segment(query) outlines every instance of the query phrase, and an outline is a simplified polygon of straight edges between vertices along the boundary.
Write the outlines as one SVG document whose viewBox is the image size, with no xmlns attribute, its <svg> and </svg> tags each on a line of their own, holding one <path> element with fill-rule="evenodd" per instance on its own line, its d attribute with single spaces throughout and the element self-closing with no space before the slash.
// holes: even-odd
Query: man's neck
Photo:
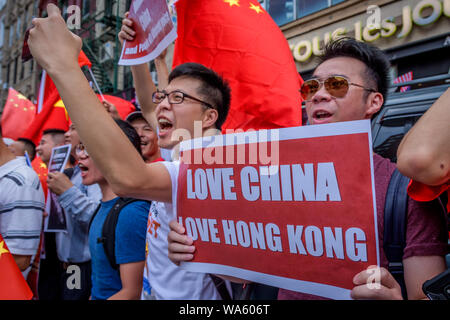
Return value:
<svg viewBox="0 0 450 320">
<path fill-rule="evenodd" d="M 150 156 L 150 157 L 145 160 L 146 163 L 151 163 L 155 161 L 160 158 L 161 158 L 161 153 L 159 149 L 159 147 L 157 151 L 158 152 L 156 152 Z"/>
<path fill-rule="evenodd" d="M 98 184 L 101 190 L 102 194 L 102 201 L 105 202 L 113 199 L 117 197 L 117 196 L 112 190 L 112 189 L 106 181 L 101 181 L 103 182 L 99 182 Z"/>
<path fill-rule="evenodd" d="M 6 145 L 2 144 L 0 146 L 0 166 L 3 165 L 8 162 L 15 159 L 15 158 L 14 154 L 10 151 Z"/>
</svg>

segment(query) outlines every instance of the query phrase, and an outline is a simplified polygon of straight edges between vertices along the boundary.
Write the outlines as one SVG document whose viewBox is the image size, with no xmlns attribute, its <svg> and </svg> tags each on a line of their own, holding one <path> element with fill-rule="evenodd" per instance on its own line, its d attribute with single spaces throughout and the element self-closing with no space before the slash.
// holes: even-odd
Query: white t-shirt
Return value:
<svg viewBox="0 0 450 320">
<path fill-rule="evenodd" d="M 215 300 L 221 298 L 209 274 L 186 271 L 180 268 L 170 261 L 168 257 L 168 244 L 167 237 L 170 230 L 169 226 L 169 222 L 176 219 L 177 181 L 178 183 L 179 160 L 173 162 L 163 162 L 170 175 L 172 183 L 172 203 L 156 202 L 152 202 L 147 226 L 146 247 L 147 252 L 144 273 L 144 284 L 147 280 L 151 288 L 151 295 L 162 300 Z M 148 296 L 143 293 L 143 297 Z"/>
</svg>

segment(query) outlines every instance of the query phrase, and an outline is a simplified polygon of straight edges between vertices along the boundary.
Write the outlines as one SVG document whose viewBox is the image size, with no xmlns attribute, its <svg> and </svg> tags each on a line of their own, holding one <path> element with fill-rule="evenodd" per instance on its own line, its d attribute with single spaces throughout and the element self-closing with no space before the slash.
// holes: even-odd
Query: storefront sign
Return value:
<svg viewBox="0 0 450 320">
<path fill-rule="evenodd" d="M 360 20 L 354 23 L 354 38 L 360 41 L 369 42 L 373 42 L 381 38 L 390 38 L 396 34 L 399 39 L 407 37 L 412 31 L 414 24 L 423 27 L 434 23 L 443 15 L 450 18 L 450 0 L 422 0 L 413 8 L 409 5 L 402 7 L 402 22 L 400 26 L 396 25 L 393 17 L 389 17 L 382 20 L 380 24 L 374 24 L 371 16 L 367 21 L 366 26 L 363 27 L 363 22 Z M 321 55 L 323 45 L 342 36 L 346 36 L 349 31 L 346 27 L 340 27 L 331 32 L 324 33 L 322 40 L 318 35 L 312 39 L 305 39 L 290 45 L 293 52 L 294 59 L 298 62 L 307 62 L 313 55 L 317 56 Z M 423 12 L 427 9 L 431 9 L 431 14 L 425 16 Z"/>
</svg>

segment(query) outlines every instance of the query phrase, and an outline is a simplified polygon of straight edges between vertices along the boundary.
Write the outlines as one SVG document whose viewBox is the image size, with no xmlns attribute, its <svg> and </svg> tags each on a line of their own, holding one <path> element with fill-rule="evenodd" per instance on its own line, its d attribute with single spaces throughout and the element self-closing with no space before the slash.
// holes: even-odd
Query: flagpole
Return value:
<svg viewBox="0 0 450 320">
<path fill-rule="evenodd" d="M 39 92 L 39 99 L 38 104 L 37 113 L 40 113 L 42 109 L 44 97 L 45 89 L 46 75 L 46 71 L 44 70 L 43 69 L 42 73 L 40 85 Z"/>
<path fill-rule="evenodd" d="M 102 99 L 102 101 L 105 101 L 105 99 L 98 84 L 92 71 L 91 68 L 88 68 L 90 74 L 92 79 L 93 79 L 95 85 Z"/>
</svg>

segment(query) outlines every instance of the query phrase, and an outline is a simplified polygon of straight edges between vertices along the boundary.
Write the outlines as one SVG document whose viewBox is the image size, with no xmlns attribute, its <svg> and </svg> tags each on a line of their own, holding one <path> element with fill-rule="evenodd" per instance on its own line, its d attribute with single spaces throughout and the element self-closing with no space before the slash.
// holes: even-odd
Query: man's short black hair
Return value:
<svg viewBox="0 0 450 320">
<path fill-rule="evenodd" d="M 365 86 L 374 89 L 382 94 L 384 101 L 386 101 L 386 97 L 390 83 L 390 78 L 389 74 L 390 70 L 390 63 L 385 53 L 376 47 L 367 43 L 361 42 L 349 37 L 343 37 L 330 42 L 325 46 L 323 55 L 319 57 L 319 64 L 331 59 L 341 57 L 348 57 L 356 59 L 362 62 L 366 65 L 366 70 L 363 78 L 366 82 Z"/>
<path fill-rule="evenodd" d="M 141 145 L 141 141 L 140 137 L 135 129 L 127 122 L 123 120 L 119 119 L 114 119 L 114 120 L 121 130 L 122 130 L 139 153 L 142 157 Z"/>
<path fill-rule="evenodd" d="M 231 98 L 231 90 L 228 84 L 221 76 L 211 69 L 197 63 L 184 63 L 173 69 L 169 75 L 169 83 L 176 78 L 184 76 L 200 80 L 202 82 L 202 86 L 198 89 L 198 93 L 202 95 L 208 103 L 210 103 L 218 112 L 218 118 L 215 124 L 216 128 L 220 130 L 226 119 L 229 110 Z"/>
<path fill-rule="evenodd" d="M 30 140 L 25 138 L 18 138 L 17 142 L 18 141 L 19 141 L 23 142 L 25 150 L 27 152 L 30 159 L 30 161 L 33 161 L 35 159 L 36 153 L 35 149 L 36 147 L 34 143 Z"/>
<path fill-rule="evenodd" d="M 43 131 L 42 135 L 50 135 L 54 143 L 59 144 L 63 144 L 64 142 L 64 137 L 65 131 L 60 129 L 47 129 Z"/>
</svg>

